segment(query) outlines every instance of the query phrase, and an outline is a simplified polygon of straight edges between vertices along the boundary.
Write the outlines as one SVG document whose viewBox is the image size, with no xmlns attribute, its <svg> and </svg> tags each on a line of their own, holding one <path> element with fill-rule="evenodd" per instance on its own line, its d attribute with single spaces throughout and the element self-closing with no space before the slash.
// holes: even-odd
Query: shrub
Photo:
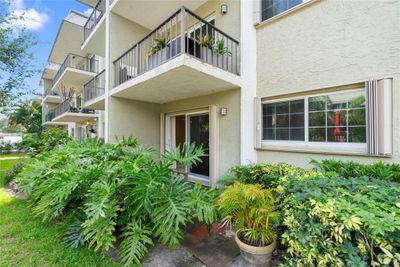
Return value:
<svg viewBox="0 0 400 267">
<path fill-rule="evenodd" d="M 365 177 L 365 176 L 374 178 L 379 179 L 391 181 L 400 182 L 400 164 L 396 163 L 384 163 L 381 161 L 371 164 L 363 164 L 352 161 L 344 161 L 332 159 L 327 159 L 319 161 L 313 160 L 311 162 L 322 171 L 326 173 L 332 173 L 342 177 L 348 178 L 359 177 Z"/>
<path fill-rule="evenodd" d="M 0 154 L 10 154 L 12 152 L 13 146 L 10 142 L 0 142 Z"/>
<path fill-rule="evenodd" d="M 283 163 L 271 163 L 267 164 L 260 163 L 256 164 L 252 164 L 241 166 L 236 166 L 231 168 L 226 176 L 220 179 L 218 182 L 221 185 L 227 185 L 231 184 L 235 181 L 238 181 L 249 184 L 260 184 L 268 188 L 276 188 L 279 184 L 279 179 L 286 176 L 291 175 L 302 175 L 310 171 L 305 170 L 294 166 Z"/>
<path fill-rule="evenodd" d="M 261 188 L 263 187 L 258 184 L 252 185 L 237 182 L 223 190 L 216 203 L 222 216 L 224 217 L 223 222 L 232 225 L 238 229 L 238 237 L 247 244 L 254 246 L 265 246 L 271 244 L 277 236 L 273 229 L 276 223 L 279 213 L 275 211 L 274 198 L 270 190 Z"/>
<path fill-rule="evenodd" d="M 70 137 L 68 136 L 68 132 L 66 131 L 61 127 L 50 127 L 43 131 L 40 140 L 40 150 L 43 151 L 49 151 L 53 149 L 58 145 L 63 144 L 64 144 L 69 141 L 70 141 Z"/>
<path fill-rule="evenodd" d="M 322 172 L 307 170 L 284 164 L 253 164 L 231 168 L 228 176 L 223 179 L 224 184 L 240 181 L 251 184 L 261 183 L 265 188 L 270 188 L 274 193 L 276 200 L 277 210 L 281 213 L 282 225 L 279 229 L 281 242 L 286 248 L 285 262 L 284 266 L 386 266 L 391 265 L 398 266 L 400 259 L 400 184 L 389 180 L 395 180 L 397 164 L 388 165 L 381 163 L 370 165 L 355 164 L 352 174 L 350 164 L 341 162 L 336 165 L 337 161 L 323 161 L 333 163 L 328 167 L 321 168 Z M 384 170 L 382 166 L 388 166 L 391 171 Z M 356 174 L 363 177 L 355 177 Z"/>
<path fill-rule="evenodd" d="M 282 184 L 283 191 L 279 195 L 284 220 L 282 224 L 286 227 L 282 237 L 282 243 L 287 246 L 287 265 L 306 266 L 352 266 L 387 265 L 391 264 L 398 266 L 400 259 L 400 220 L 399 207 L 400 188 L 398 184 L 366 177 L 350 179 L 339 177 L 321 177 L 306 176 L 302 177 L 288 177 Z"/>
<path fill-rule="evenodd" d="M 213 205 L 216 191 L 203 188 L 198 184 L 194 186 L 184 180 L 183 176 L 173 170 L 174 162 L 188 162 L 195 165 L 204 154 L 202 148 L 194 148 L 194 145 L 186 145 L 182 148 L 176 148 L 183 153 L 173 151 L 158 159 L 153 150 L 139 145 L 135 139 L 122 139 L 118 144 L 103 144 L 97 140 L 86 140 L 80 143 L 74 141 L 58 146 L 53 150 L 38 156 L 37 160 L 21 173 L 21 187 L 30 197 L 34 215 L 39 216 L 48 221 L 56 218 L 65 220 L 70 223 L 64 241 L 74 248 L 84 243 L 95 249 L 104 251 L 114 246 L 117 239 L 121 239 L 120 256 L 125 264 L 130 265 L 133 261 L 140 266 L 140 261 L 146 254 L 149 246 L 153 244 L 154 239 L 170 246 L 175 246 L 183 239 L 185 226 L 191 222 L 195 213 L 199 220 L 211 224 L 216 217 Z"/>
<path fill-rule="evenodd" d="M 21 161 L 18 161 L 5 173 L 4 177 L 4 181 L 5 185 L 9 184 L 24 168 L 26 164 Z"/>
</svg>

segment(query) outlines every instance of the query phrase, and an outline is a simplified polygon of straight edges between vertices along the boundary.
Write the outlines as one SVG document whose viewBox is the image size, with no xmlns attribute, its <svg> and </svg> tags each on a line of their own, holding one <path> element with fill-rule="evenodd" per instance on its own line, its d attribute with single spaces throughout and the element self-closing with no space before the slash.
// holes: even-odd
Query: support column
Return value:
<svg viewBox="0 0 400 267">
<path fill-rule="evenodd" d="M 254 148 L 254 97 L 256 97 L 257 76 L 256 73 L 256 30 L 253 23 L 253 5 L 253 1 L 241 1 L 241 40 L 240 44 L 241 56 L 241 75 L 242 79 L 241 96 L 241 126 L 240 124 L 241 132 L 241 155 L 240 159 L 242 164 L 246 164 L 257 161 L 257 154 Z"/>
<path fill-rule="evenodd" d="M 109 130 L 109 123 L 110 119 L 109 112 L 110 114 L 109 105 L 109 94 L 111 87 L 112 89 L 111 80 L 113 79 L 110 79 L 111 71 L 110 72 L 112 62 L 110 62 L 110 0 L 105 0 L 106 2 L 105 22 L 106 27 L 105 34 L 105 70 L 105 100 L 104 121 L 105 123 L 104 128 L 105 126 L 104 133 L 104 139 L 105 143 L 109 143 L 111 140 L 110 141 Z"/>
</svg>

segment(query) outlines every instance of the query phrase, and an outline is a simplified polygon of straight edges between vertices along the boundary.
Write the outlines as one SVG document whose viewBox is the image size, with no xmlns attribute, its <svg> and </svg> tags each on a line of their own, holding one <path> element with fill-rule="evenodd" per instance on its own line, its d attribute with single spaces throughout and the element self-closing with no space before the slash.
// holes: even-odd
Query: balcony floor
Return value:
<svg viewBox="0 0 400 267">
<path fill-rule="evenodd" d="M 56 117 L 51 121 L 54 122 L 82 122 L 90 120 L 96 118 L 98 118 L 98 114 L 79 113 L 71 112 L 66 112 Z"/>
<path fill-rule="evenodd" d="M 197 58 L 184 54 L 175 58 L 171 59 L 163 64 L 116 87 L 111 92 L 112 96 L 161 104 L 177 100 L 220 92 L 241 87 L 241 77 L 203 62 Z"/>
<path fill-rule="evenodd" d="M 104 57 L 105 57 L 105 30 L 106 26 L 105 19 L 106 16 L 103 16 L 98 23 L 94 28 L 91 33 L 82 45 L 81 49 L 86 52 Z"/>
<path fill-rule="evenodd" d="M 97 73 L 67 67 L 61 76 L 52 87 L 52 90 L 55 90 L 58 86 L 62 84 L 66 86 L 67 88 L 69 87 L 73 87 L 75 88 L 77 94 L 79 92 L 79 88 L 83 88 L 83 85 L 97 75 Z"/>
<path fill-rule="evenodd" d="M 60 96 L 51 95 L 47 95 L 43 98 L 42 103 L 55 103 L 57 104 L 62 102 L 60 101 L 62 101 Z"/>
<path fill-rule="evenodd" d="M 84 106 L 85 109 L 104 110 L 105 110 L 105 95 L 102 95 L 85 102 L 83 106 Z"/>
</svg>

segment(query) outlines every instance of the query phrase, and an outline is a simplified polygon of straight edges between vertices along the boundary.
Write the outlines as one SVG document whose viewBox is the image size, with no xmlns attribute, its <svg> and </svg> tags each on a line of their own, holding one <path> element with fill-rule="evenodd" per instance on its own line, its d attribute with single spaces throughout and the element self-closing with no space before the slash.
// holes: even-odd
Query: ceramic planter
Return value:
<svg viewBox="0 0 400 267">
<path fill-rule="evenodd" d="M 276 247 L 276 238 L 270 245 L 266 246 L 260 247 L 248 245 L 240 240 L 237 233 L 235 235 L 235 241 L 239 248 L 244 261 L 245 261 L 246 267 L 268 267 L 272 266 L 272 254 Z"/>
<path fill-rule="evenodd" d="M 169 47 L 166 47 L 158 51 L 155 54 L 148 57 L 148 69 L 151 69 L 156 67 L 162 64 L 167 61 L 170 57 L 170 51 Z"/>
<path fill-rule="evenodd" d="M 207 63 L 218 67 L 225 70 L 232 72 L 232 57 L 229 55 L 223 55 L 217 54 L 207 47 L 202 47 L 201 50 L 201 57 L 203 61 Z"/>
</svg>

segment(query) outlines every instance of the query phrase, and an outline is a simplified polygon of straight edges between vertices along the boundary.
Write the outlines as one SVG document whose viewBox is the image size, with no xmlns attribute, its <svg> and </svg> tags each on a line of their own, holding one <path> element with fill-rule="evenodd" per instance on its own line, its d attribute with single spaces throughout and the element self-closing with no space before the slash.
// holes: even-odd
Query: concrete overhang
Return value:
<svg viewBox="0 0 400 267">
<path fill-rule="evenodd" d="M 169 102 L 198 96 L 211 94 L 223 91 L 239 88 L 241 87 L 241 77 L 203 62 L 194 57 L 184 54 L 181 55 L 168 61 L 163 64 L 116 87 L 111 92 L 112 96 L 161 104 Z"/>
<path fill-rule="evenodd" d="M 52 47 L 48 60 L 50 62 L 62 64 L 64 60 L 69 53 L 80 55 L 84 55 L 84 53 L 81 49 L 81 45 L 83 41 L 83 24 L 87 21 L 87 17 L 80 13 L 76 11 L 70 11 L 70 13 L 62 22 L 59 28 L 58 33 Z"/>
<path fill-rule="evenodd" d="M 60 85 L 64 85 L 68 87 L 74 87 L 76 93 L 80 93 L 83 89 L 83 85 L 89 81 L 94 77 L 98 74 L 97 73 L 81 70 L 69 67 L 67 67 L 64 71 L 60 77 L 54 84 L 52 88 L 53 92 Z"/>
<path fill-rule="evenodd" d="M 99 115 L 98 114 L 80 113 L 70 112 L 66 112 L 56 117 L 51 121 L 54 122 L 58 122 L 56 123 L 62 122 L 66 123 L 71 122 L 80 122 L 89 121 L 95 119 L 97 119 Z"/>
<path fill-rule="evenodd" d="M 94 7 L 95 7 L 98 2 L 98 0 L 76 0 L 79 2 L 93 8 Z"/>
<path fill-rule="evenodd" d="M 143 26 L 150 29 L 153 29 L 160 25 L 162 22 L 181 7 L 184 6 L 191 10 L 195 10 L 203 4 L 207 2 L 207 0 L 161 0 L 153 1 L 145 0 L 147 1 L 139 0 L 114 0 L 110 7 L 111 11 L 125 18 Z"/>
<path fill-rule="evenodd" d="M 53 80 L 53 79 L 60 67 L 60 65 L 55 63 L 51 63 L 51 62 L 44 68 L 41 79 L 44 79 Z"/>
<path fill-rule="evenodd" d="M 45 96 L 42 100 L 42 104 L 45 103 L 53 103 L 57 104 L 62 102 L 61 99 L 61 97 L 57 95 L 45 95 Z"/>
<path fill-rule="evenodd" d="M 83 106 L 86 109 L 103 110 L 105 110 L 105 95 L 102 95 L 90 100 L 85 102 Z"/>
<path fill-rule="evenodd" d="M 68 122 L 59 122 L 47 121 L 41 124 L 44 126 L 64 126 L 68 125 Z"/>
<path fill-rule="evenodd" d="M 95 54 L 100 56 L 105 57 L 105 30 L 106 26 L 105 20 L 106 16 L 103 15 L 103 16 L 88 37 L 84 42 L 81 47 L 81 50 L 88 53 Z"/>
</svg>

